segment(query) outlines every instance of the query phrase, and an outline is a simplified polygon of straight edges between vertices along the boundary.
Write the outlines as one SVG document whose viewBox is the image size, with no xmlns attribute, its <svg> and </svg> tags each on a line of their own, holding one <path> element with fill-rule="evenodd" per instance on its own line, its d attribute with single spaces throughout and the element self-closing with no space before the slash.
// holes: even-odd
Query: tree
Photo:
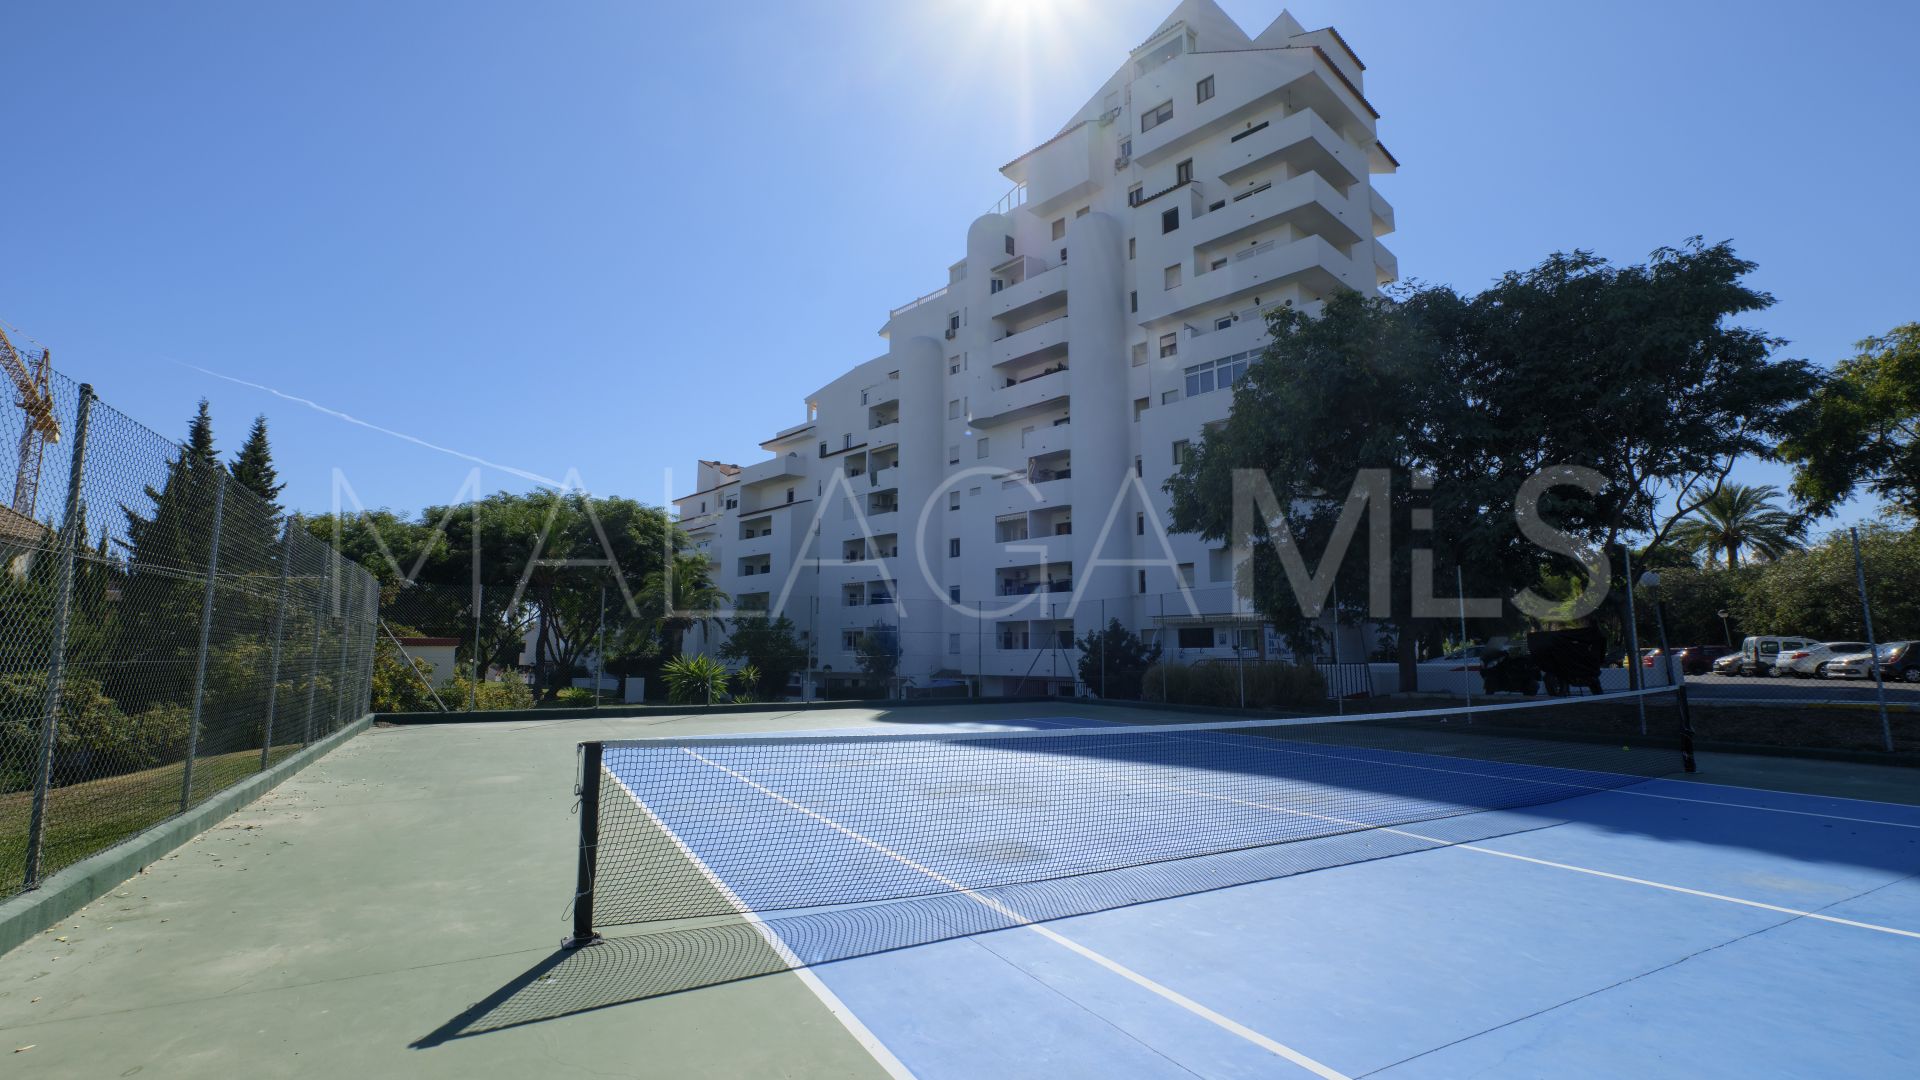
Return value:
<svg viewBox="0 0 1920 1080">
<path fill-rule="evenodd" d="M 807 660 L 807 648 L 798 638 L 795 626 L 788 617 L 769 618 L 765 613 L 746 613 L 733 620 L 730 637 L 720 650 L 721 656 L 730 661 L 743 661 L 757 673 L 755 696 L 762 699 L 777 699 L 785 696 L 791 676 L 805 667 Z"/>
<path fill-rule="evenodd" d="M 1313 316 L 1288 308 L 1269 315 L 1273 340 L 1237 387 L 1229 420 L 1207 431 L 1169 484 L 1175 528 L 1253 547 L 1240 587 L 1300 652 L 1312 631 L 1269 543 L 1281 521 L 1252 521 L 1250 536 L 1234 536 L 1234 470 L 1259 469 L 1269 479 L 1287 529 L 1310 559 L 1324 552 L 1358 469 L 1386 470 L 1390 483 L 1366 513 L 1388 515 L 1392 544 L 1390 611 L 1369 613 L 1394 625 L 1403 678 L 1411 680 L 1415 640 L 1440 622 L 1409 607 L 1416 552 L 1433 573 L 1421 586 L 1446 595 L 1457 571 L 1473 595 L 1510 597 L 1527 588 L 1563 605 L 1588 584 L 1586 561 L 1544 551 L 1521 532 L 1518 496 L 1527 480 L 1568 464 L 1597 471 L 1599 491 L 1556 483 L 1539 500 L 1536 520 L 1596 549 L 1638 535 L 1657 545 L 1722 484 L 1735 459 L 1770 456 L 1778 440 L 1800 430 L 1802 405 L 1817 381 L 1804 361 L 1769 359 L 1780 341 L 1734 321 L 1773 302 L 1743 281 L 1754 267 L 1725 245 L 1695 241 L 1659 250 L 1646 264 L 1618 267 L 1586 251 L 1555 255 L 1470 297 L 1440 286 L 1411 285 L 1387 300 L 1337 293 Z M 1349 609 L 1366 598 L 1365 558 L 1349 558 L 1337 567 L 1338 591 Z M 1515 619 L 1503 604 L 1498 623 Z"/>
<path fill-rule="evenodd" d="M 1112 619 L 1104 630 L 1091 631 L 1074 645 L 1081 651 L 1078 667 L 1080 680 L 1094 696 L 1104 699 L 1139 699 L 1142 695 L 1142 681 L 1145 674 L 1160 658 L 1161 646 L 1157 643 L 1149 646 L 1117 619 Z"/>
<path fill-rule="evenodd" d="M 1863 486 L 1907 518 L 1920 518 L 1920 374 L 1920 323 L 1908 323 L 1857 343 L 1858 354 L 1839 363 L 1832 376 L 1813 396 L 1806 430 L 1783 446 L 1781 455 L 1797 465 L 1791 488 L 1793 495 L 1815 516 L 1827 514 Z"/>
<path fill-rule="evenodd" d="M 865 630 L 858 639 L 857 659 L 866 677 L 866 691 L 871 696 L 884 696 L 889 692 L 898 668 L 902 650 L 898 628 L 883 622 L 876 622 Z"/>
<path fill-rule="evenodd" d="M 1737 623 L 1749 633 L 1801 634 L 1819 640 L 1864 640 L 1865 636 L 1850 536 L 1842 530 L 1801 551 L 1791 552 L 1776 561 L 1755 567 L 1731 605 Z M 1920 630 L 1920 533 L 1874 524 L 1860 529 L 1861 553 L 1875 628 L 1882 641 L 1899 640 Z"/>
<path fill-rule="evenodd" d="M 198 402 L 196 414 L 190 421 L 188 437 L 184 445 L 188 455 L 195 460 L 209 466 L 216 464 L 218 459 L 215 447 L 208 399 L 202 397 Z"/>
<path fill-rule="evenodd" d="M 260 414 L 255 419 L 244 444 L 229 467 L 230 475 L 243 488 L 257 495 L 278 514 L 282 509 L 277 499 L 286 485 L 278 481 L 269 443 L 266 417 Z"/>
<path fill-rule="evenodd" d="M 1777 506 L 1774 501 L 1781 493 L 1772 485 L 1747 485 L 1727 483 L 1720 486 L 1695 508 L 1691 516 L 1681 521 L 1669 534 L 1678 547 L 1702 555 L 1710 565 L 1723 554 L 1729 568 L 1739 565 L 1741 549 L 1746 549 L 1766 560 L 1774 560 L 1795 549 L 1804 541 L 1807 525 L 1805 519 Z"/>
<path fill-rule="evenodd" d="M 647 575 L 640 593 L 640 608 L 651 616 L 668 651 L 676 655 L 680 654 L 685 633 L 695 626 L 715 627 L 719 622 L 717 611 L 731 599 L 715 586 L 712 579 L 713 567 L 710 559 L 697 552 L 675 550 L 669 564 Z"/>
</svg>

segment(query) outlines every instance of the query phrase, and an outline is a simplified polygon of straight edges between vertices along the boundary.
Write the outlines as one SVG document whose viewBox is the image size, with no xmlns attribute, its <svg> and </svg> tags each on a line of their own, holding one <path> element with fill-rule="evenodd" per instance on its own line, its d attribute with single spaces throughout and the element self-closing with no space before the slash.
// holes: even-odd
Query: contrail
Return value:
<svg viewBox="0 0 1920 1080">
<path fill-rule="evenodd" d="M 212 377 L 267 393 L 281 399 L 301 405 L 328 416 L 453 457 L 500 471 L 558 490 L 566 490 L 566 485 L 562 482 L 533 472 L 502 464 L 369 422 L 306 398 L 290 394 L 272 387 L 225 374 L 196 365 L 176 360 L 179 365 Z"/>
</svg>

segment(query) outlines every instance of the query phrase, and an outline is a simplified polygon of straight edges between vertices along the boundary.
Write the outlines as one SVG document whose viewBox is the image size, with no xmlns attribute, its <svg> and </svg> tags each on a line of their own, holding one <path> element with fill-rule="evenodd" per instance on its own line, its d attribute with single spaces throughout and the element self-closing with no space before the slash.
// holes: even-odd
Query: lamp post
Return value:
<svg viewBox="0 0 1920 1080">
<path fill-rule="evenodd" d="M 1723 634 L 1725 638 L 1726 644 L 1729 649 L 1733 648 L 1728 620 L 1731 613 L 1726 609 L 1720 609 L 1717 613 L 1723 624 Z"/>
<path fill-rule="evenodd" d="M 1660 577 L 1657 572 L 1649 570 L 1640 577 L 1639 584 L 1647 591 L 1654 602 L 1654 610 L 1661 651 L 1669 684 L 1675 687 L 1676 703 L 1680 718 L 1680 736 L 1684 772 L 1691 773 L 1696 771 L 1693 743 L 1693 733 L 1685 683 L 1675 677 L 1672 655 L 1664 623 L 1664 603 L 1659 593 Z"/>
</svg>

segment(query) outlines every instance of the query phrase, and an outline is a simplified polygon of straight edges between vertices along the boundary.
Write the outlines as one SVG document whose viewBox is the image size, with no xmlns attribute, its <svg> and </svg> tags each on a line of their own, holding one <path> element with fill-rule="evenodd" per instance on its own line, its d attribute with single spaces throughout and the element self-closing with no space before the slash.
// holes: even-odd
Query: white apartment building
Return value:
<svg viewBox="0 0 1920 1080">
<path fill-rule="evenodd" d="M 806 397 L 806 419 L 761 443 L 770 458 L 744 467 L 702 460 L 695 493 L 676 500 L 681 525 L 717 565 L 717 582 L 738 606 L 788 615 L 812 643 L 811 693 L 844 694 L 860 674 L 859 638 L 873 624 L 898 628 L 903 682 L 922 688 L 970 685 L 987 694 L 1075 692 L 1078 656 L 1070 642 L 1114 618 L 1163 645 L 1166 657 L 1190 662 L 1278 648 L 1233 587 L 1229 554 L 1189 535 L 1167 535 L 1164 484 L 1184 449 L 1229 412 L 1232 386 L 1267 340 L 1263 311 L 1275 306 L 1312 307 L 1337 288 L 1373 292 L 1396 277 L 1396 259 L 1377 238 L 1393 230 L 1393 211 L 1369 181 L 1398 164 L 1376 138 L 1377 113 L 1364 96 L 1364 65 L 1333 28 L 1308 31 L 1286 13 L 1251 38 L 1210 0 L 1185 0 L 1055 136 L 1001 168 L 1015 186 L 998 207 L 974 221 L 944 286 L 892 310 L 881 332 L 887 347 Z M 1366 646 L 1357 630 L 1341 639 L 1347 659 L 1361 659 Z M 688 647 L 714 650 L 725 631 L 689 635 Z"/>
</svg>

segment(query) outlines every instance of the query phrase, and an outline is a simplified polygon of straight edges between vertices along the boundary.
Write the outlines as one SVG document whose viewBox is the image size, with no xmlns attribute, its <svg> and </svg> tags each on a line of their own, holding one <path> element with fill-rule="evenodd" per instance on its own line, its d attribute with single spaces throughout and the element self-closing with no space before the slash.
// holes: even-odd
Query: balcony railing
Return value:
<svg viewBox="0 0 1920 1080">
<path fill-rule="evenodd" d="M 997 595 L 1004 596 L 1018 596 L 1039 593 L 1072 592 L 1072 578 L 1054 581 L 1038 582 L 1018 582 L 1002 581 Z"/>
</svg>

